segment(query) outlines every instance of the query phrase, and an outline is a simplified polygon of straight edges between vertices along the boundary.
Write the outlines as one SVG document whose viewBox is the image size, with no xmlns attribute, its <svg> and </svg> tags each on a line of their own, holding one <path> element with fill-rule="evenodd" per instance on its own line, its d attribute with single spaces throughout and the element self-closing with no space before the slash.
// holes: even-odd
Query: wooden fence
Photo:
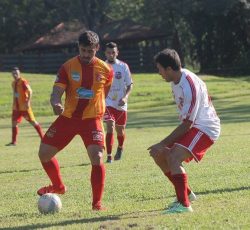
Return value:
<svg viewBox="0 0 250 230">
<path fill-rule="evenodd" d="M 4 55 L 0 55 L 0 72 L 10 71 L 14 66 L 18 66 L 23 72 L 38 73 L 56 73 L 60 66 L 67 60 L 72 57 L 77 55 L 77 53 L 49 53 L 45 54 L 22 54 Z M 121 50 L 118 58 L 125 62 L 130 66 L 131 72 L 155 72 L 156 70 L 155 66 L 153 62 L 153 57 L 160 49 L 158 48 L 157 50 L 145 48 L 146 49 L 137 49 Z M 97 56 L 104 60 L 103 52 L 99 52 Z"/>
</svg>

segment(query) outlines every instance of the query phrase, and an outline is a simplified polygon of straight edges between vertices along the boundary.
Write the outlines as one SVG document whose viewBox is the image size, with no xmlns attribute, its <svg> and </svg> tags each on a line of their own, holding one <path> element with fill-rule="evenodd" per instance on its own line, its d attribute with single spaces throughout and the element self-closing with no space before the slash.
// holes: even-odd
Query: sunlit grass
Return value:
<svg viewBox="0 0 250 230">
<path fill-rule="evenodd" d="M 193 163 L 184 164 L 189 176 L 189 181 L 192 188 L 198 196 L 198 200 L 192 205 L 195 213 L 189 214 L 167 216 L 160 214 L 165 206 L 174 199 L 174 189 L 149 157 L 147 147 L 165 137 L 178 123 L 176 109 L 173 103 L 170 88 L 158 75 L 134 75 L 134 89 L 129 101 L 129 119 L 126 131 L 125 155 L 121 161 L 106 165 L 107 172 L 104 204 L 110 209 L 106 212 L 96 213 L 91 211 L 90 163 L 85 149 L 80 138 L 76 137 L 67 147 L 58 154 L 62 175 L 65 183 L 68 187 L 68 192 L 61 197 L 63 205 L 62 211 L 55 215 L 40 215 L 36 205 L 38 198 L 36 191 L 39 187 L 50 183 L 41 166 L 37 154 L 39 143 L 39 137 L 33 128 L 24 120 L 20 127 L 17 147 L 5 147 L 10 140 L 11 134 L 10 122 L 11 102 L 10 84 L 11 78 L 8 74 L 0 73 L 0 89 L 4 96 L 0 98 L 0 152 L 1 156 L 0 173 L 1 191 L 0 204 L 0 228 L 7 229 L 40 229 L 44 228 L 55 229 L 250 229 L 249 215 L 250 182 L 250 146 L 249 142 L 250 134 L 250 93 L 250 82 L 243 78 L 224 78 L 213 76 L 201 76 L 207 83 L 208 88 L 222 122 L 222 134 L 218 141 L 208 152 L 200 164 Z M 45 131 L 55 118 L 52 114 L 48 101 L 53 81 L 53 75 L 38 75 L 26 74 L 34 91 L 33 104 L 33 109 Z"/>
</svg>

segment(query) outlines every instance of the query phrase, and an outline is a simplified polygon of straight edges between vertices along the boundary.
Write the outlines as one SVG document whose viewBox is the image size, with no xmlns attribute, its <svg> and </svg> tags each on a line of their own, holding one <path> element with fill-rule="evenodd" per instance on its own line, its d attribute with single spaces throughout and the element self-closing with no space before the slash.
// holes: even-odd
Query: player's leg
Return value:
<svg viewBox="0 0 250 230">
<path fill-rule="evenodd" d="M 189 198 L 196 199 L 195 195 L 192 192 L 188 194 L 190 190 L 188 187 L 188 182 L 187 175 L 183 166 L 182 165 L 183 161 L 189 162 L 194 158 L 197 162 L 200 161 L 205 154 L 207 150 L 213 143 L 213 142 L 207 135 L 203 133 L 199 130 L 195 128 L 191 128 L 180 140 L 178 140 L 172 148 L 170 152 L 166 156 L 167 161 L 168 161 L 171 173 L 172 178 L 175 188 L 178 202 L 175 206 L 166 211 L 170 213 L 192 211 Z"/>
<path fill-rule="evenodd" d="M 43 133 L 41 126 L 35 119 L 33 112 L 31 108 L 29 108 L 25 114 L 24 116 L 27 121 L 34 127 L 41 139 L 42 139 L 44 134 Z"/>
<path fill-rule="evenodd" d="M 19 111 L 13 110 L 12 113 L 12 139 L 10 143 L 6 144 L 6 146 L 15 146 L 17 143 L 18 127 L 18 123 L 20 123 L 22 119 L 21 113 Z"/>
<path fill-rule="evenodd" d="M 88 154 L 92 165 L 91 176 L 92 193 L 93 197 L 92 204 L 92 209 L 95 210 L 101 210 L 105 209 L 102 205 L 102 198 L 104 190 L 105 180 L 105 176 L 106 172 L 105 171 L 105 167 L 103 163 L 103 147 L 98 145 L 89 145 L 87 148 Z"/>
<path fill-rule="evenodd" d="M 114 142 L 114 130 L 115 122 L 112 120 L 107 120 L 106 123 L 106 136 L 105 141 L 106 141 L 107 157 L 107 162 L 110 163 L 112 162 L 112 149 Z"/>
<path fill-rule="evenodd" d="M 105 178 L 105 167 L 103 162 L 104 140 L 104 131 L 103 126 L 101 120 L 97 119 L 88 119 L 87 121 L 83 121 L 82 128 L 79 133 L 84 143 L 86 148 L 92 165 L 91 176 L 90 181 L 91 179 L 92 193 L 92 210 L 106 210 L 102 205 L 102 198 L 104 190 Z"/>
<path fill-rule="evenodd" d="M 51 181 L 52 185 L 47 186 L 43 187 L 36 192 L 40 195 L 47 193 L 54 193 L 65 194 L 66 188 L 62 180 L 60 171 L 60 167 L 55 155 L 69 143 L 75 135 L 74 127 L 71 123 L 71 120 L 62 116 L 59 116 L 54 123 L 53 123 L 45 134 L 43 139 L 42 139 L 38 155 L 42 165 L 47 174 Z"/>
<path fill-rule="evenodd" d="M 116 160 L 120 160 L 124 149 L 125 134 L 125 130 L 127 119 L 127 111 L 116 111 L 115 120 L 116 118 L 116 128 L 118 144 L 117 150 L 114 159 Z"/>
<path fill-rule="evenodd" d="M 112 149 L 114 142 L 114 132 L 115 122 L 114 117 L 112 111 L 112 107 L 106 107 L 106 109 L 103 120 L 105 121 L 106 125 L 106 135 L 105 139 L 106 145 L 107 159 L 107 163 L 111 163 L 112 161 Z"/>
<path fill-rule="evenodd" d="M 188 182 L 187 175 L 183 166 L 182 167 L 182 162 L 191 157 L 192 157 L 191 153 L 185 148 L 179 145 L 175 145 L 166 155 L 166 159 L 167 159 L 170 171 L 170 176 L 171 180 L 174 185 L 178 202 L 178 203 L 174 204 L 178 207 L 179 207 L 185 211 L 192 211 L 188 195 Z M 171 211 L 171 208 L 175 208 L 175 206 L 170 208 L 168 211 Z"/>
<path fill-rule="evenodd" d="M 60 167 L 58 162 L 55 156 L 58 151 L 59 151 L 56 147 L 42 143 L 41 143 L 39 151 L 39 157 L 42 165 L 44 169 L 51 181 L 52 185 L 46 186 L 41 188 L 37 191 L 38 195 L 42 195 L 48 193 L 53 193 L 64 194 L 66 190 L 66 189 L 62 181 L 61 175 L 60 172 Z"/>
</svg>

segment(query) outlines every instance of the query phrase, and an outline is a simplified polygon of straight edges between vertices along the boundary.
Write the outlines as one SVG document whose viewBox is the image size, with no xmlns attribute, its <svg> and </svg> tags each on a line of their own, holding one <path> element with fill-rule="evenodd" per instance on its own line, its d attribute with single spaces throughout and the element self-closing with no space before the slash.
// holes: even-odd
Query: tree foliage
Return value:
<svg viewBox="0 0 250 230">
<path fill-rule="evenodd" d="M 0 0 L 0 53 L 12 53 L 15 47 L 27 41 L 31 38 L 38 37 L 47 32 L 57 24 L 63 21 L 68 21 L 77 19 L 83 22 L 87 28 L 95 30 L 99 25 L 108 20 L 117 20 L 125 18 L 129 18 L 137 22 L 166 32 L 170 37 L 168 45 L 178 50 L 184 60 L 188 63 L 198 63 L 201 70 L 207 72 L 222 69 L 238 68 L 243 69 L 250 65 L 250 0 L 153 0 L 75 0 L 73 1 L 63 0 Z"/>
</svg>

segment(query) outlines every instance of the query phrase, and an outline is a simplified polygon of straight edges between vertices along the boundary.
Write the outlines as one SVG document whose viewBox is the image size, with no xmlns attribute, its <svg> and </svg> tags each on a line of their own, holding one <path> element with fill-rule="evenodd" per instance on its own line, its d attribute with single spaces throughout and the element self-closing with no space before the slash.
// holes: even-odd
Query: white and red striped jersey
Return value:
<svg viewBox="0 0 250 230">
<path fill-rule="evenodd" d="M 113 82 L 107 97 L 106 100 L 106 106 L 110 106 L 118 110 L 123 111 L 127 111 L 127 103 L 123 106 L 118 106 L 119 100 L 124 97 L 126 93 L 127 87 L 133 83 L 130 70 L 127 64 L 117 59 L 116 60 L 114 64 L 112 64 L 112 65 L 114 72 L 114 77 Z"/>
<path fill-rule="evenodd" d="M 196 75 L 190 71 L 186 69 L 181 69 L 182 75 L 179 83 L 177 84 L 171 83 L 172 91 L 175 102 L 176 102 L 179 113 L 179 117 L 180 121 L 187 120 L 192 121 L 193 127 L 197 128 L 209 136 L 213 141 L 217 140 L 220 134 L 220 120 L 217 115 L 207 90 L 206 84 Z"/>
</svg>

